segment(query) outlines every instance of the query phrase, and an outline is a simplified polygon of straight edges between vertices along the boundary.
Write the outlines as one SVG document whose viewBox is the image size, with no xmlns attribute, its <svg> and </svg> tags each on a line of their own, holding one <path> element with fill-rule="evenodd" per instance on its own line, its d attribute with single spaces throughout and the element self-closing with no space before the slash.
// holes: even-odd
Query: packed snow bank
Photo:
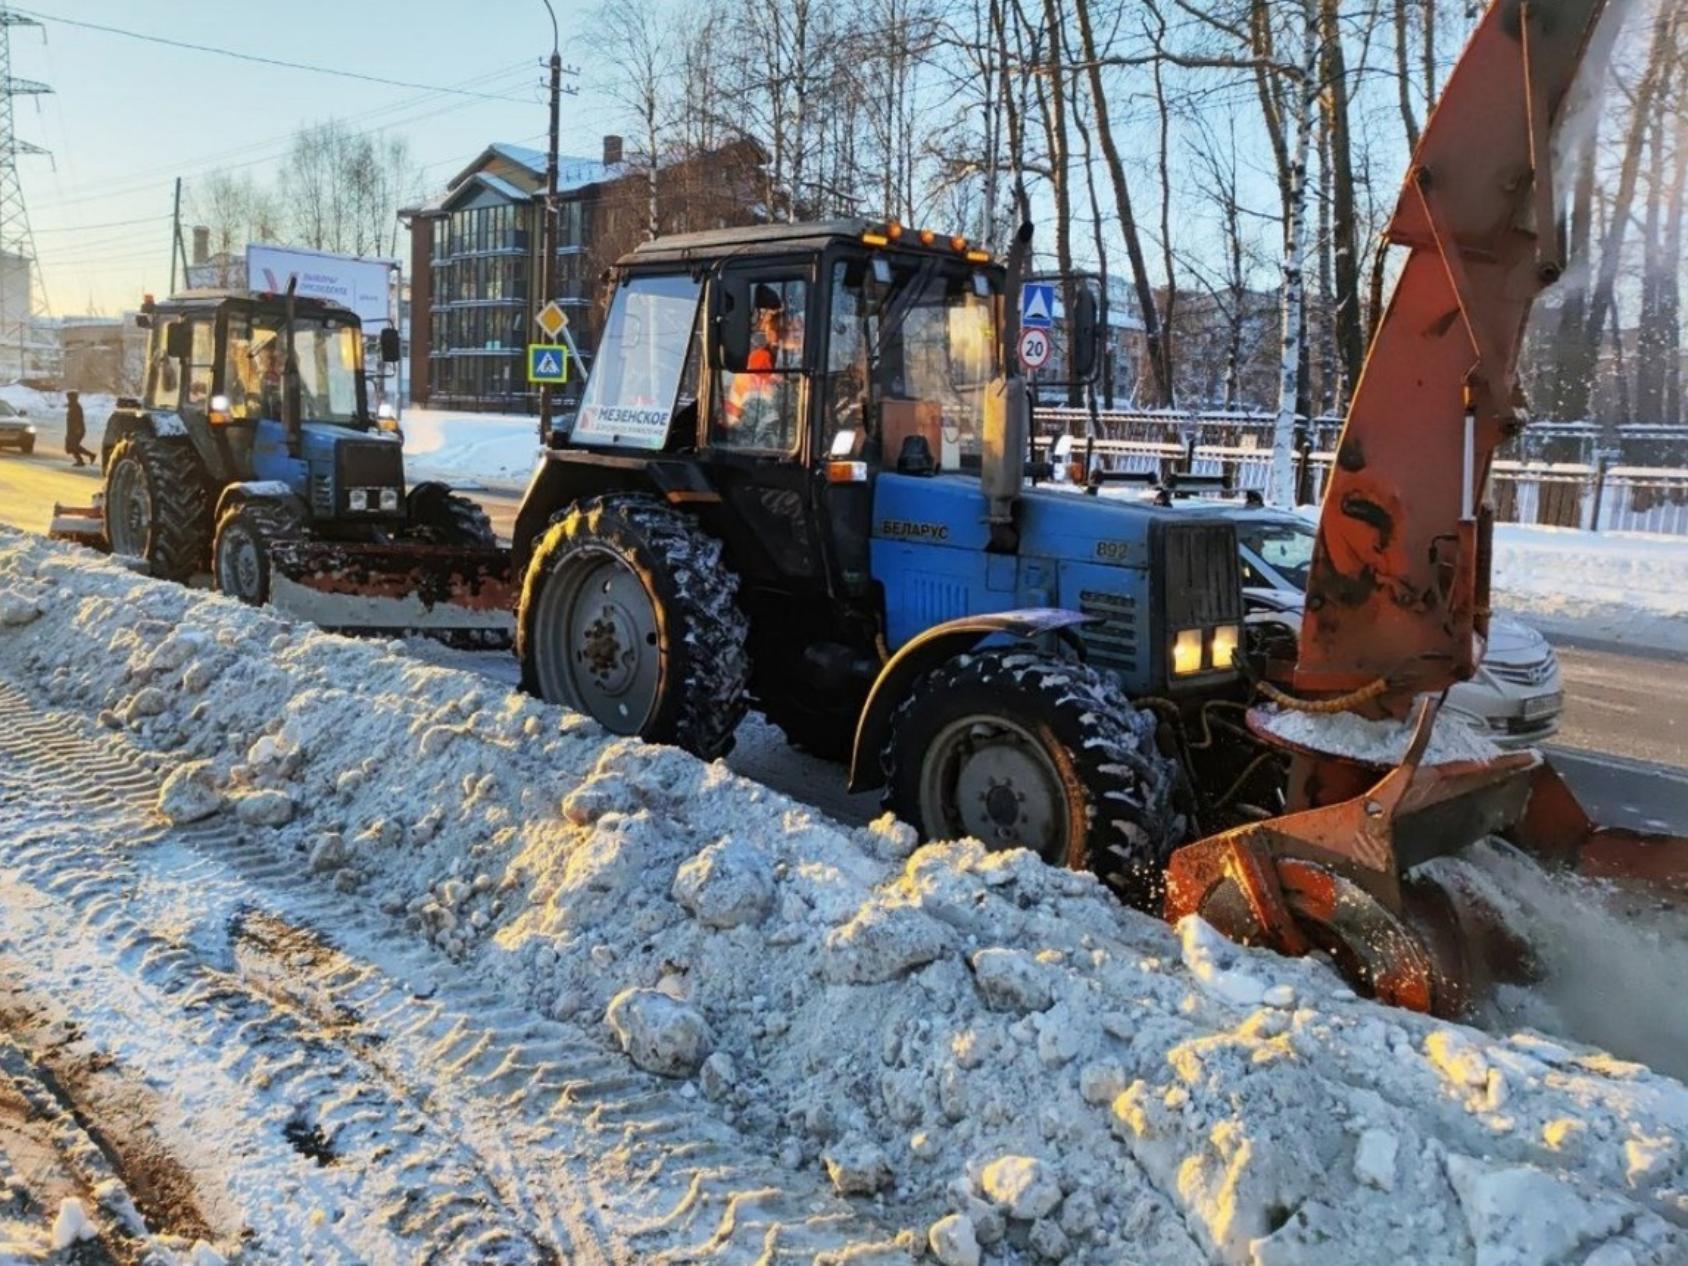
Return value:
<svg viewBox="0 0 1688 1266">
<path fill-rule="evenodd" d="M 413 481 L 421 477 L 440 479 L 457 485 L 522 483 L 532 471 L 538 447 L 538 419 L 534 416 L 459 413 L 421 408 L 407 408 L 402 419 L 407 467 Z"/>
<path fill-rule="evenodd" d="M 1266 727 L 1284 741 L 1318 751 L 1379 765 L 1396 765 L 1403 759 L 1414 732 L 1409 721 L 1370 720 L 1351 713 L 1321 714 L 1289 710 L 1274 710 L 1263 713 Z M 1420 762 L 1428 766 L 1458 762 L 1493 760 L 1502 750 L 1453 713 L 1441 713 L 1437 718 Z"/>
<path fill-rule="evenodd" d="M 1688 652 L 1688 539 L 1632 533 L 1599 533 L 1563 528 L 1498 524 L 1494 534 L 1493 604 L 1549 632 L 1559 632 Z"/>
<path fill-rule="evenodd" d="M 1062 1260 L 1147 1263 L 1586 1262 L 1668 1265 L 1688 1259 L 1688 1092 L 1680 1083 L 1588 1048 L 1527 1033 L 1499 1037 L 1357 1000 L 1325 966 L 1239 949 L 1196 920 L 1175 929 L 1120 908 L 1092 878 L 965 842 L 916 849 L 912 831 L 891 819 L 848 831 L 783 797 L 676 751 L 612 738 L 590 721 L 383 647 L 334 638 L 210 596 L 138 578 L 83 551 L 0 533 L 0 586 L 40 614 L 0 633 L 0 676 L 122 735 L 167 773 L 217 798 L 178 788 L 191 811 L 230 814 L 284 859 L 438 948 L 441 970 L 472 974 L 518 1007 L 578 1024 L 786 1163 L 865 1200 L 945 1262 Z"/>
</svg>

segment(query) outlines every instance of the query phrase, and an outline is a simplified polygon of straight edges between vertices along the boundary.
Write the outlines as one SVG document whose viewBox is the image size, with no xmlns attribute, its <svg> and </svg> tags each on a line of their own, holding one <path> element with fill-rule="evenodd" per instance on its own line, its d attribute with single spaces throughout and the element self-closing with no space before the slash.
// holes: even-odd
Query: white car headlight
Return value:
<svg viewBox="0 0 1688 1266">
<path fill-rule="evenodd" d="M 379 506 L 382 511 L 396 511 L 399 506 L 399 495 L 397 489 L 387 488 L 381 490 L 379 496 Z"/>
<path fill-rule="evenodd" d="M 365 489 L 354 489 L 349 494 L 349 508 L 353 511 L 365 511 L 368 507 L 368 495 Z"/>
</svg>

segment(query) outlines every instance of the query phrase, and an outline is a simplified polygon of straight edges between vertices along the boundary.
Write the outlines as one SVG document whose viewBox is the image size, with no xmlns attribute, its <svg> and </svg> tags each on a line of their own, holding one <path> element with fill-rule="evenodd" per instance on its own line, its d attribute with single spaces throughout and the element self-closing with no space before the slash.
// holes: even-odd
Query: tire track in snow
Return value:
<svg viewBox="0 0 1688 1266">
<path fill-rule="evenodd" d="M 40 714 L 24 694 L 0 681 L 0 753 L 35 773 L 38 795 L 60 797 L 86 821 L 83 805 L 124 822 L 123 848 L 20 849 L 9 860 L 92 925 L 159 995 L 214 1021 L 217 1041 L 235 1043 L 244 1053 L 223 1062 L 242 1078 L 266 1081 L 269 1099 L 305 1104 L 293 1134 L 313 1146 L 322 1139 L 339 1158 L 405 1156 L 405 1174 L 431 1149 L 433 1199 L 392 1211 L 394 1226 L 413 1239 L 475 1248 L 474 1261 L 814 1260 L 880 1245 L 900 1259 L 885 1230 L 816 1181 L 749 1154 L 744 1140 L 664 1081 L 638 1072 L 579 1028 L 513 1008 L 471 982 L 447 977 L 456 967 L 359 901 L 303 874 L 303 859 L 274 852 L 257 833 L 220 818 L 186 827 L 164 827 L 154 812 L 158 779 L 134 753 L 102 735 L 72 735 L 67 717 Z M 206 908 L 225 912 L 209 951 L 203 929 L 186 940 L 157 934 L 140 921 L 148 893 L 188 887 Z M 476 1235 L 501 1245 L 529 1256 L 487 1256 Z M 363 955 L 337 947 L 357 942 Z"/>
</svg>

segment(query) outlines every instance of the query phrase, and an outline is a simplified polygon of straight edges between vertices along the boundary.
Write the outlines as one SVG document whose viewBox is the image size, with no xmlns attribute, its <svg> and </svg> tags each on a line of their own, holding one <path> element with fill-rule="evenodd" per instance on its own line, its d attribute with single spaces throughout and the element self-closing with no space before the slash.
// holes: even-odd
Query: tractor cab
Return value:
<svg viewBox="0 0 1688 1266">
<path fill-rule="evenodd" d="M 1003 264 L 961 238 L 858 220 L 723 229 L 654 240 L 620 260 L 589 382 L 571 426 L 550 436 L 515 524 L 514 565 L 524 577 L 516 627 L 525 683 L 543 697 L 579 708 L 613 730 L 717 756 L 748 705 L 753 703 L 798 746 L 849 763 L 852 788 L 886 787 L 888 802 L 932 839 L 969 835 L 1063 859 L 1114 849 L 1112 867 L 1152 876 L 1160 850 L 1182 829 L 1166 802 L 1176 778 L 1155 748 L 1157 724 L 1131 701 L 1146 697 L 1178 720 L 1210 699 L 1240 697 L 1241 594 L 1234 529 L 1219 518 L 1029 486 L 1031 399 L 1014 356 L 1029 225 Z M 1094 307 L 1073 305 L 1074 344 L 1089 346 Z"/>
<path fill-rule="evenodd" d="M 304 297 L 238 292 L 190 292 L 144 308 L 140 318 L 151 328 L 143 409 L 154 427 L 178 431 L 190 441 L 211 478 L 219 484 L 255 481 L 285 485 L 314 519 L 358 515 L 397 520 L 404 516 L 401 444 L 388 410 L 375 414 L 369 408 L 364 377 L 362 328 L 356 314 L 334 303 Z M 397 356 L 396 333 L 383 331 L 383 355 Z M 109 445 L 123 437 L 122 427 L 106 436 Z"/>
</svg>

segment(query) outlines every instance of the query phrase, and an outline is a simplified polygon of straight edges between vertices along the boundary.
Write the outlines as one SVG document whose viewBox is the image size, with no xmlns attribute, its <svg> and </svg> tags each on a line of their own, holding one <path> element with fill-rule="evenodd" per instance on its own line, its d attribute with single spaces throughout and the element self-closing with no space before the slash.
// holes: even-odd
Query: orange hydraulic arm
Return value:
<svg viewBox="0 0 1688 1266">
<path fill-rule="evenodd" d="M 1323 504 L 1295 681 L 1302 691 L 1337 694 L 1387 679 L 1382 709 L 1404 717 L 1416 693 L 1439 690 L 1471 675 L 1480 654 L 1474 638 L 1486 636 L 1490 553 L 1482 496 L 1495 448 L 1525 424 L 1516 363 L 1532 301 L 1562 273 L 1551 141 L 1574 102 L 1572 89 L 1604 10 L 1615 25 L 1625 0 L 1498 0 L 1480 22 L 1422 136 L 1386 236 L 1411 252 L 1373 341 L 1344 426 Z M 1591 57 L 1585 75 L 1599 73 Z"/>
<path fill-rule="evenodd" d="M 1598 826 L 1537 751 L 1435 766 L 1424 763 L 1442 689 L 1472 674 L 1487 627 L 1491 521 L 1481 502 L 1495 448 L 1525 424 L 1516 361 L 1532 301 L 1564 271 L 1556 228 L 1551 143 L 1572 105 L 1578 68 L 1596 69 L 1589 51 L 1628 0 L 1497 0 L 1481 22 L 1424 133 L 1388 233 L 1411 253 L 1376 334 L 1343 431 L 1323 504 L 1294 683 L 1330 708 L 1412 717 L 1412 742 L 1394 769 L 1274 738 L 1250 716 L 1259 738 L 1291 752 L 1284 814 L 1231 828 L 1177 849 L 1167 865 L 1164 913 L 1172 921 L 1197 913 L 1234 938 L 1295 954 L 1321 949 L 1358 985 L 1381 998 L 1421 1010 L 1457 1015 L 1488 981 L 1527 974 L 1530 954 L 1479 894 L 1420 865 L 1497 833 L 1546 865 L 1688 895 L 1688 839 Z"/>
</svg>

